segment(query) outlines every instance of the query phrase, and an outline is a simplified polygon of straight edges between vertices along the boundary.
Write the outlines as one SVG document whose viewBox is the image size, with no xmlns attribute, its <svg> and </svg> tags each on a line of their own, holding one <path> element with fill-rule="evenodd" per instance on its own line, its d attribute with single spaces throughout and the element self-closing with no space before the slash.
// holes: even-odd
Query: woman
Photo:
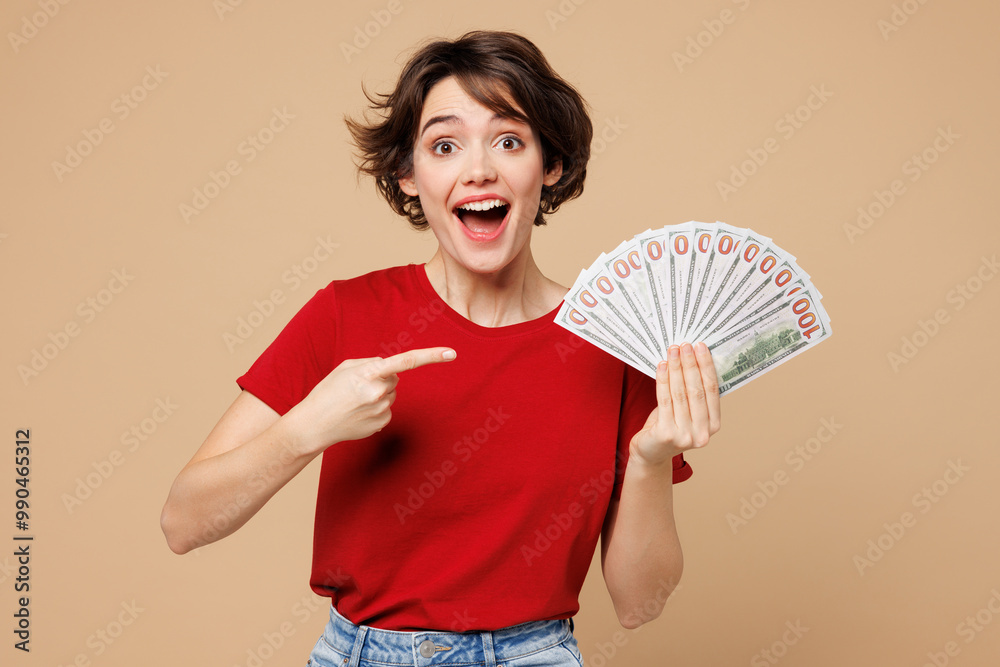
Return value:
<svg viewBox="0 0 1000 667">
<path fill-rule="evenodd" d="M 453 41 L 434 41 L 412 56 L 392 93 L 371 100 L 380 117 L 370 124 L 348 121 L 363 160 L 361 169 L 375 177 L 381 194 L 417 228 L 430 227 L 440 245 L 431 260 L 330 283 L 305 305 L 238 383 L 243 390 L 175 481 L 160 519 L 170 548 L 180 554 L 234 532 L 310 461 L 323 454 L 317 503 L 311 588 L 331 598 L 330 620 L 309 661 L 314 665 L 423 664 L 582 665 L 571 618 L 600 534 L 604 576 L 621 624 L 632 629 L 657 616 L 681 573 L 682 559 L 672 511 L 672 484 L 691 476 L 682 452 L 705 445 L 719 427 L 719 401 L 714 367 L 705 345 L 672 347 L 654 381 L 569 334 L 552 321 L 567 289 L 544 276 L 531 257 L 532 228 L 583 189 L 592 131 L 582 98 L 552 70 L 532 42 L 509 32 L 473 32 Z"/>
</svg>

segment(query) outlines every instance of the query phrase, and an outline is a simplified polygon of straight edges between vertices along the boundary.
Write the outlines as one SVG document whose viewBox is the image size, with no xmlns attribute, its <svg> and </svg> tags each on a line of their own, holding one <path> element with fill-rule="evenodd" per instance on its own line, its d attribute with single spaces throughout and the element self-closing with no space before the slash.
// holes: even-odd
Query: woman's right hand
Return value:
<svg viewBox="0 0 1000 667">
<path fill-rule="evenodd" d="M 399 373 L 429 364 L 450 361 L 456 357 L 455 350 L 446 347 L 412 349 L 387 358 L 348 359 L 341 363 L 316 385 L 310 393 L 285 415 L 297 436 L 296 441 L 301 453 L 320 453 L 334 443 L 365 438 L 379 431 L 389 423 Z"/>
<path fill-rule="evenodd" d="M 239 529 L 285 484 L 297 474 L 314 458 L 335 442 L 365 438 L 389 424 L 399 373 L 424 365 L 455 359 L 455 352 L 450 347 L 411 350 L 388 358 L 351 359 L 343 362 L 318 383 L 308 395 L 282 417 L 273 409 L 245 389 L 227 410 L 205 441 L 175 479 L 161 513 L 161 526 L 171 551 L 180 554 L 221 539 Z"/>
</svg>

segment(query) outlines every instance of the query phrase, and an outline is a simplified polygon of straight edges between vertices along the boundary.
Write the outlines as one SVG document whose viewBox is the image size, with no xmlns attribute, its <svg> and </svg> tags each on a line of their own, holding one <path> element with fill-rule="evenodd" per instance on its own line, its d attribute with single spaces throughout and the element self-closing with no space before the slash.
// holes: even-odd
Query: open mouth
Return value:
<svg viewBox="0 0 1000 667">
<path fill-rule="evenodd" d="M 471 237 L 476 240 L 491 240 L 497 237 L 503 226 L 510 208 L 510 204 L 502 199 L 496 198 L 464 203 L 454 209 L 455 214 L 464 226 Z"/>
</svg>

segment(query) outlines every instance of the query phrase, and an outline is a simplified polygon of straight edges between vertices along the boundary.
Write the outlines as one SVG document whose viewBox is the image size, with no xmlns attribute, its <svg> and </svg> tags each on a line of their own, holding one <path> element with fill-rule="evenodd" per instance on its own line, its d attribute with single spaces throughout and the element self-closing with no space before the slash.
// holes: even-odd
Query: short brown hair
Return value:
<svg viewBox="0 0 1000 667">
<path fill-rule="evenodd" d="M 400 177 L 412 175 L 414 147 L 424 101 L 431 88 L 442 79 L 453 76 L 470 97 L 497 114 L 528 123 L 540 136 L 544 170 L 548 170 L 562 161 L 562 176 L 553 186 L 543 185 L 535 226 L 545 224 L 544 215 L 555 212 L 562 203 L 580 195 L 583 190 L 593 131 L 585 102 L 576 89 L 554 72 L 542 53 L 531 41 L 515 33 L 496 31 L 472 31 L 454 40 L 436 40 L 420 48 L 405 66 L 393 91 L 387 94 L 365 94 L 378 119 L 370 123 L 344 118 L 358 151 L 360 172 L 374 177 L 378 191 L 396 212 L 407 217 L 415 228 L 424 230 L 428 225 L 418 198 L 404 193 L 397 182 Z"/>
</svg>

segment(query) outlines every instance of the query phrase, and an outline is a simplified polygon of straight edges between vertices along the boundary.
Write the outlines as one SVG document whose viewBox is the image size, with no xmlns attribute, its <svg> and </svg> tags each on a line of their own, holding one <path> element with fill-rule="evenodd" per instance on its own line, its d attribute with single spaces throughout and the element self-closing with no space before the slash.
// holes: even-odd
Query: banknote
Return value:
<svg viewBox="0 0 1000 667">
<path fill-rule="evenodd" d="M 664 345 L 669 348 L 675 338 L 675 310 L 671 305 L 676 297 L 676 288 L 672 263 L 676 257 L 669 251 L 667 236 L 660 230 L 650 230 L 635 237 L 639 250 L 639 256 L 645 275 L 654 318 Z"/>
<path fill-rule="evenodd" d="M 817 300 L 808 287 L 787 297 L 745 322 L 742 326 L 729 332 L 722 338 L 709 344 L 719 381 L 720 394 L 724 394 L 761 375 L 794 356 L 827 338 L 831 333 L 829 323 L 822 318 L 823 311 L 816 307 Z"/>
<path fill-rule="evenodd" d="M 829 315 L 821 303 L 822 295 L 807 272 L 798 265 L 796 257 L 759 232 L 722 223 L 689 222 L 643 231 L 602 256 L 578 275 L 556 317 L 556 323 L 651 377 L 672 344 L 704 341 L 712 354 L 722 394 L 737 389 L 832 335 Z"/>
<path fill-rule="evenodd" d="M 606 298 L 599 298 L 594 294 L 600 294 L 600 290 L 592 286 L 592 277 L 600 272 L 600 265 L 583 271 L 564 300 L 564 304 L 573 310 L 564 314 L 563 318 L 559 321 L 560 325 L 580 335 L 581 329 L 594 333 L 606 340 L 614 342 L 616 357 L 623 349 L 639 367 L 655 369 L 658 355 L 644 343 L 635 327 L 625 319 L 622 309 Z M 610 290 L 611 286 L 602 281 L 600 286 Z"/>
<path fill-rule="evenodd" d="M 560 325 L 619 359 L 641 370 L 646 374 L 650 373 L 647 361 L 643 361 L 612 338 L 606 336 L 591 324 L 588 317 L 564 301 L 556 316 L 556 322 Z"/>
<path fill-rule="evenodd" d="M 656 316 L 654 303 L 650 293 L 651 288 L 645 272 L 645 268 L 640 255 L 641 249 L 637 240 L 633 240 L 620 245 L 615 251 L 607 254 L 603 260 L 604 274 L 617 284 L 618 288 L 614 293 L 621 306 L 627 308 L 628 312 L 635 315 L 634 321 L 638 326 L 638 332 L 651 347 L 652 351 L 661 359 L 666 352 Z"/>
</svg>

